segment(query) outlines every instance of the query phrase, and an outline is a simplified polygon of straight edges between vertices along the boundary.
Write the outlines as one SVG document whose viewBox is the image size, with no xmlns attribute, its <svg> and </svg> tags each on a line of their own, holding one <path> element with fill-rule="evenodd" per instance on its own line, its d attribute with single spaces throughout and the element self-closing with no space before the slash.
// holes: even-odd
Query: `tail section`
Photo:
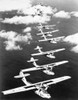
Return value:
<svg viewBox="0 0 78 100">
<path fill-rule="evenodd" d="M 42 49 L 42 47 L 38 46 L 35 48 L 33 49 L 36 50 Z"/>
<path fill-rule="evenodd" d="M 27 81 L 28 80 L 24 77 L 23 76 L 22 80 L 26 86 L 32 85 L 31 84 L 31 83 Z"/>
<path fill-rule="evenodd" d="M 33 50 L 37 50 L 41 53 L 42 53 L 41 49 L 43 48 L 39 46 L 38 46 Z"/>
<path fill-rule="evenodd" d="M 22 80 L 26 86 L 29 86 L 31 83 L 28 82 L 26 78 L 27 76 L 31 76 L 30 75 L 29 73 L 25 74 L 21 71 L 19 74 L 19 75 L 13 77 L 16 78 L 22 78 Z"/>
<path fill-rule="evenodd" d="M 14 76 L 14 78 L 21 78 L 26 77 L 31 75 L 28 73 L 24 74 L 22 71 L 18 74 L 20 75 Z"/>
<path fill-rule="evenodd" d="M 28 61 L 26 62 L 32 62 L 35 67 L 39 67 L 36 62 L 37 60 L 38 62 L 38 59 L 34 59 L 32 56 L 31 59 Z"/>
<path fill-rule="evenodd" d="M 39 60 L 37 59 L 33 59 L 35 58 L 31 57 L 30 60 L 26 61 L 29 62 L 35 62 Z"/>
</svg>

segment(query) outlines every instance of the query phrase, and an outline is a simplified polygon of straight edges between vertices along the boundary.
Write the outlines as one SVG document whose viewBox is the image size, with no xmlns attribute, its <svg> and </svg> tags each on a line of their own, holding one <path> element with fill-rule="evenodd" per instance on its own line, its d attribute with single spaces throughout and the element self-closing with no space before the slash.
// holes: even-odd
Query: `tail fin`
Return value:
<svg viewBox="0 0 78 100">
<path fill-rule="evenodd" d="M 32 85 L 31 84 L 31 83 L 27 81 L 28 80 L 24 77 L 23 76 L 22 80 L 26 86 Z"/>
<path fill-rule="evenodd" d="M 42 47 L 38 46 L 35 48 L 33 49 L 36 50 L 42 49 Z"/>
<path fill-rule="evenodd" d="M 37 59 L 33 59 L 35 58 L 31 57 L 30 60 L 26 61 L 29 62 L 35 62 L 39 60 Z"/>
</svg>

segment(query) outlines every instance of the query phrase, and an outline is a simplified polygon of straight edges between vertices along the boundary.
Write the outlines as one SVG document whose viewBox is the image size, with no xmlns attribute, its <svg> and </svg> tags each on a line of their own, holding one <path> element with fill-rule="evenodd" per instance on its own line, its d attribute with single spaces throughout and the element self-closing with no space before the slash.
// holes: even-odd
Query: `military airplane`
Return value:
<svg viewBox="0 0 78 100">
<path fill-rule="evenodd" d="M 43 48 L 39 46 L 38 46 L 34 49 L 39 51 L 39 53 L 30 54 L 32 55 L 30 56 L 32 56 L 45 55 L 49 58 L 55 59 L 54 53 L 59 52 L 65 50 L 65 48 L 64 48 L 53 50 L 43 52 L 41 49 Z"/>
<path fill-rule="evenodd" d="M 44 98 L 50 99 L 51 97 L 51 96 L 47 91 L 47 90 L 49 87 L 49 85 L 55 84 L 69 79 L 72 77 L 69 76 L 64 76 L 56 78 L 43 81 L 35 83 L 31 83 L 28 85 L 26 85 L 26 82 L 24 86 L 21 86 L 16 88 L 3 91 L 1 92 L 5 95 L 7 95 L 15 93 L 23 92 L 31 90 L 35 90 L 35 93 L 41 97 Z"/>
<path fill-rule="evenodd" d="M 39 65 L 35 62 L 39 60 L 38 59 L 34 59 L 32 56 L 31 59 L 26 62 L 32 62 L 32 63 L 35 67 L 24 69 L 23 68 L 20 72 L 24 72 L 22 73 L 26 72 L 24 73 L 32 71 L 43 70 L 44 73 L 48 75 L 55 75 L 54 71 L 53 73 L 53 68 L 56 66 L 58 66 L 69 62 L 66 60 L 61 61 L 48 64 L 43 65 Z M 19 73 L 19 74 L 20 74 L 21 73 Z"/>
<path fill-rule="evenodd" d="M 45 32 L 42 33 L 44 34 L 40 33 L 36 34 L 38 35 L 42 35 L 41 38 L 42 36 L 43 38 L 43 34 L 47 36 L 51 36 L 49 37 L 54 36 L 51 34 L 59 31 L 57 28 L 56 30 Z"/>
<path fill-rule="evenodd" d="M 55 43 L 54 44 L 60 41 L 64 41 L 62 40 L 66 37 L 64 36 L 63 36 L 52 38 L 47 38 L 44 34 L 43 37 L 45 39 L 39 40 L 39 42 L 48 41 L 51 43 Z"/>
<path fill-rule="evenodd" d="M 39 23 L 39 26 L 37 26 L 34 28 L 38 30 L 43 29 L 53 29 L 55 25 L 56 27 L 55 23 L 54 25 L 42 25 L 42 23 Z"/>
</svg>

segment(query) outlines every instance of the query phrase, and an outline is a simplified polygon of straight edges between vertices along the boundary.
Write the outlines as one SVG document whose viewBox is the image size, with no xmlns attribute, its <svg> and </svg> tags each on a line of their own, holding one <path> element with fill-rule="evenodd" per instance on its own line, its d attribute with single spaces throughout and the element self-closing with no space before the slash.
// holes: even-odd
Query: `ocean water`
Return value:
<svg viewBox="0 0 78 100">
<path fill-rule="evenodd" d="M 54 85 L 51 85 L 48 91 L 51 95 L 53 97 L 49 100 L 78 100 L 78 54 L 75 53 L 70 51 L 71 47 L 72 46 L 66 43 L 62 43 L 52 44 L 48 42 L 45 42 L 39 43 L 38 40 L 41 39 L 40 37 L 35 34 L 39 31 L 37 31 L 33 29 L 32 33 L 33 39 L 29 45 L 25 44 L 20 44 L 22 45 L 24 49 L 21 51 L 7 51 L 6 52 L 4 42 L 3 44 L 4 39 L 0 38 L 0 77 L 0 83 L 1 91 L 4 90 L 5 90 L 18 87 L 21 86 L 25 85 L 24 84 L 21 80 L 22 79 L 14 79 L 14 76 L 19 74 L 20 70 L 22 69 L 34 67 L 32 64 L 33 63 L 27 63 L 27 60 L 29 60 L 31 56 L 31 54 L 36 52 L 38 52 L 33 49 L 38 45 L 43 47 L 43 51 L 51 50 L 61 48 L 66 48 L 66 50 L 58 53 L 55 53 L 56 59 L 52 59 L 48 58 L 45 56 L 37 56 L 33 58 L 37 58 L 40 61 L 36 62 L 40 65 L 42 65 L 55 62 L 58 61 L 64 60 L 68 60 L 70 62 L 67 64 L 61 65 L 53 68 L 53 70 L 55 73 L 55 75 L 53 76 L 49 76 L 43 73 L 42 70 L 38 71 L 34 71 L 29 73 L 32 75 L 27 78 L 30 82 L 34 83 L 46 80 L 53 78 L 61 77 L 62 76 L 67 75 L 71 76 L 71 79 L 69 80 L 64 81 Z M 59 33 L 53 34 L 53 37 L 62 36 L 62 35 L 67 36 L 78 32 L 78 20 L 77 18 L 65 19 L 59 19 L 53 18 L 51 22 L 48 24 L 54 24 L 60 21 L 60 23 L 55 27 L 57 28 L 61 31 L 57 32 Z M 44 100 L 38 96 L 34 93 L 34 90 L 31 91 L 14 94 L 6 96 L 4 96 L 1 92 L 1 100 L 32 100 L 33 97 L 33 100 Z M 15 31 L 21 34 L 22 34 L 22 29 L 23 29 L 27 26 L 23 25 L 17 25 L 1 24 L 1 30 L 5 29 L 7 31 L 11 31 L 9 30 Z M 69 7 L 71 11 L 78 8 L 74 7 Z M 66 6 L 63 8 L 63 5 L 59 8 L 60 2 L 57 8 L 62 9 L 62 7 L 64 10 Z M 4 14 L 3 17 L 6 17 L 6 14 Z M 66 9 L 67 11 L 68 9 L 68 5 Z M 8 15 L 9 17 L 12 15 Z M 31 25 L 32 27 L 35 25 Z"/>
</svg>

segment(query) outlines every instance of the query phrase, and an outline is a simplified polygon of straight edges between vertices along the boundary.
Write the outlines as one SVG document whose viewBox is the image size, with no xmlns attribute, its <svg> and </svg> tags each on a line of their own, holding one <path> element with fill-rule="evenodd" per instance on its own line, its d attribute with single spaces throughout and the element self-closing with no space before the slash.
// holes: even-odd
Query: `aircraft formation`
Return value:
<svg viewBox="0 0 78 100">
<path fill-rule="evenodd" d="M 53 33 L 55 33 L 59 32 L 59 29 L 55 29 L 54 31 L 54 27 L 57 25 L 42 25 L 40 22 L 39 26 L 35 27 L 35 29 L 36 29 L 41 32 L 36 34 L 40 36 L 44 39 L 38 40 L 40 42 L 44 42 L 48 41 L 48 42 L 56 44 L 56 43 L 61 42 L 62 42 L 65 37 L 65 36 L 54 37 L 54 39 L 52 36 L 53 36 Z M 44 32 L 43 32 L 43 29 L 49 29 L 52 31 Z M 53 38 L 47 38 L 50 37 L 51 37 Z M 53 30 L 51 30 L 51 29 L 52 29 Z"/>
<path fill-rule="evenodd" d="M 42 56 L 42 55 L 52 59 L 55 59 L 56 58 L 54 54 L 55 53 L 60 52 L 65 50 L 65 48 L 63 48 L 47 51 L 42 51 L 42 48 L 44 47 L 40 47 L 38 44 L 36 48 L 34 48 L 34 50 L 38 50 L 38 53 L 35 53 L 31 54 L 31 56 L 30 60 L 27 61 L 28 63 L 32 63 L 33 65 L 34 66 L 30 68 L 22 69 L 20 70 L 19 75 L 14 76 L 15 79 L 20 78 L 25 85 L 20 87 L 16 87 L 16 88 L 3 91 L 1 92 L 5 95 L 9 95 L 10 94 L 22 92 L 27 91 L 33 90 L 36 92 L 34 93 L 40 96 L 40 97 L 50 99 L 51 97 L 51 95 L 47 92 L 47 88 L 48 89 L 50 85 L 58 83 L 66 80 L 71 79 L 71 76 L 63 76 L 56 78 L 43 81 L 34 83 L 29 82 L 26 77 L 27 77 L 31 75 L 30 72 L 32 71 L 36 71 L 40 70 L 41 71 L 47 75 L 54 75 L 57 73 L 53 72 L 53 68 L 54 68 L 60 65 L 65 64 L 69 62 L 68 60 L 64 60 L 52 63 L 42 65 L 38 65 L 37 63 L 38 59 L 34 59 L 34 56 Z M 51 43 L 58 43 L 58 42 L 63 40 L 66 37 L 64 36 L 56 37 L 54 38 L 52 37 L 54 33 L 58 32 L 59 31 L 58 29 L 54 30 L 53 31 L 53 27 L 57 26 L 55 25 L 45 25 L 43 26 L 40 22 L 39 26 L 37 26 L 34 28 L 40 31 L 40 33 L 37 33 L 37 36 L 40 36 L 44 38 L 45 39 L 39 40 L 39 42 L 48 41 Z M 43 33 L 43 29 L 52 29 L 52 31 L 44 32 Z M 53 38 L 47 38 L 47 36 L 51 37 Z"/>
</svg>

